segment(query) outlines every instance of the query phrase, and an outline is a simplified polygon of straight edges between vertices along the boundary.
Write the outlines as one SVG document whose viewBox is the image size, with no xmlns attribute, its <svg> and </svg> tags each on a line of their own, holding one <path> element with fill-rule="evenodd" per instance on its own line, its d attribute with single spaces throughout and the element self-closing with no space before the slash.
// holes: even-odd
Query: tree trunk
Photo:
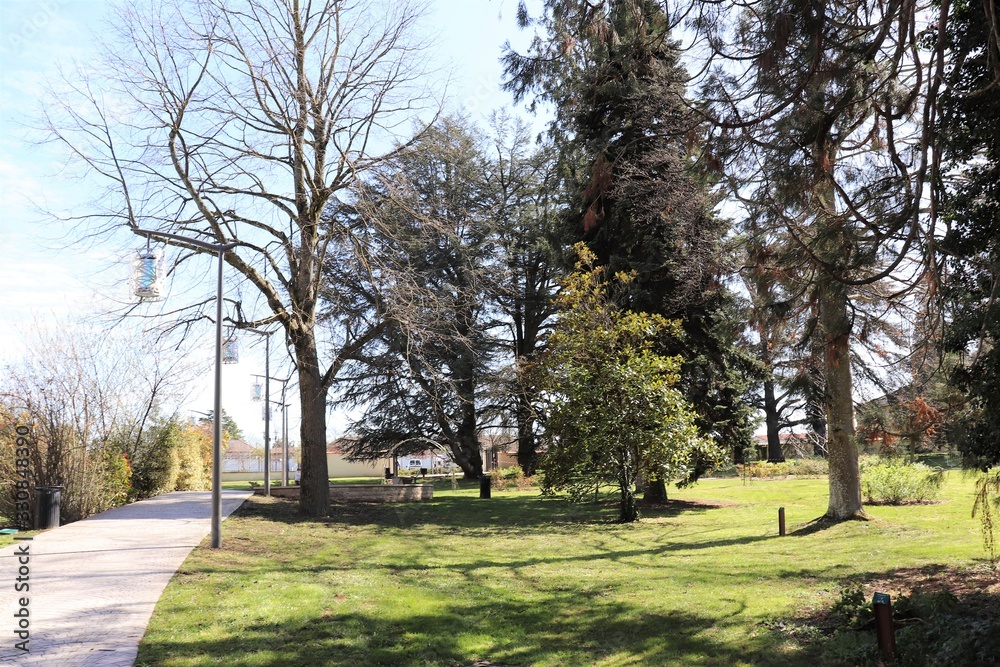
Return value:
<svg viewBox="0 0 1000 667">
<path fill-rule="evenodd" d="M 639 517 L 638 507 L 632 485 L 632 479 L 623 479 L 619 481 L 620 491 L 620 503 L 619 522 L 624 523 L 628 523 L 637 521 Z"/>
<path fill-rule="evenodd" d="M 668 500 L 665 482 L 663 479 L 648 480 L 644 488 L 644 502 L 652 504 L 665 504 Z"/>
<path fill-rule="evenodd" d="M 537 461 L 536 441 L 534 431 L 534 425 L 531 413 L 531 407 L 527 397 L 521 392 L 517 398 L 517 404 L 516 415 L 518 435 L 518 446 L 517 451 L 518 463 L 526 477 L 534 475 Z"/>
<path fill-rule="evenodd" d="M 764 401 L 765 419 L 767 431 L 767 461 L 771 463 L 784 462 L 784 458 L 780 440 L 778 407 L 775 395 L 773 376 L 768 376 L 764 383 Z"/>
<path fill-rule="evenodd" d="M 302 468 L 299 509 L 309 517 L 322 517 L 327 515 L 330 507 L 326 433 L 327 389 L 322 382 L 314 340 L 310 337 L 295 343 L 296 360 L 298 365 L 299 389 L 301 405 L 301 425 L 300 429 Z"/>
<path fill-rule="evenodd" d="M 820 288 L 820 310 L 821 330 L 825 344 L 826 409 L 828 434 L 827 445 L 829 464 L 829 506 L 826 516 L 837 521 L 863 516 L 857 448 L 855 438 L 851 367 L 849 353 L 850 318 L 848 311 L 847 285 L 829 279 Z"/>
<path fill-rule="evenodd" d="M 620 493 L 619 522 L 624 523 L 636 522 L 639 518 L 639 512 L 633 485 L 637 478 L 636 452 L 626 450 L 619 450 L 620 460 L 620 467 L 618 471 L 618 480 Z"/>
</svg>

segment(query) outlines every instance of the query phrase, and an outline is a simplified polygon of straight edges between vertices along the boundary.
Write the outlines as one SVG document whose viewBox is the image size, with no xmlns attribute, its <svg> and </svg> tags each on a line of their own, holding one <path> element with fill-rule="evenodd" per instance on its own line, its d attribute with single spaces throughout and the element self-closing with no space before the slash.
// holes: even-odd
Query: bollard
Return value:
<svg viewBox="0 0 1000 667">
<path fill-rule="evenodd" d="M 786 534 L 785 511 L 785 507 L 780 507 L 778 511 L 778 516 L 779 536 L 783 536 Z"/>
<path fill-rule="evenodd" d="M 875 593 L 873 599 L 873 606 L 878 646 L 883 659 L 890 661 L 894 660 L 897 656 L 891 608 L 890 595 L 882 593 Z"/>
<path fill-rule="evenodd" d="M 480 478 L 480 499 L 491 499 L 491 476 L 488 474 L 483 474 Z"/>
</svg>

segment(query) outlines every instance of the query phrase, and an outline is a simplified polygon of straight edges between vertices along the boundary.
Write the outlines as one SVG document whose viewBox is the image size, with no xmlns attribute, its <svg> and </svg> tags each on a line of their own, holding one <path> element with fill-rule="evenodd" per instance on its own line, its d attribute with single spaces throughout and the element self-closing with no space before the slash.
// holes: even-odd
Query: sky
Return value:
<svg viewBox="0 0 1000 667">
<path fill-rule="evenodd" d="M 24 353 L 24 337 L 37 327 L 60 328 L 73 318 L 94 318 L 131 298 L 128 291 L 130 249 L 117 240 L 81 239 L 79 233 L 62 225 L 47 212 L 71 213 L 74 202 L 86 198 L 93 183 L 72 178 L 64 167 L 65 157 L 56 147 L 36 143 L 31 127 L 38 114 L 47 82 L 55 81 L 60 71 L 71 71 L 76 63 L 88 63 L 114 15 L 105 0 L 0 0 L 0 277 L 0 366 L 14 361 Z M 483 120 L 492 110 L 513 105 L 509 96 L 499 90 L 502 70 L 498 60 L 503 42 L 523 43 L 527 37 L 516 30 L 516 0 L 430 0 L 429 25 L 439 32 L 437 57 L 452 68 L 448 109 L 462 111 L 475 120 Z M 251 442 L 260 442 L 263 426 L 261 405 L 250 400 L 253 375 L 264 373 L 263 344 L 250 338 L 240 340 L 240 363 L 223 367 L 223 408 L 237 420 Z M 193 384 L 189 399 L 181 407 L 182 416 L 212 407 L 212 328 L 207 326 L 192 335 L 190 357 L 204 369 Z M 272 376 L 287 376 L 288 365 L 275 337 L 272 341 Z M 333 414 L 328 424 L 331 438 L 342 433 L 346 425 L 345 415 Z M 290 439 L 297 441 L 297 414 L 291 409 Z"/>
</svg>

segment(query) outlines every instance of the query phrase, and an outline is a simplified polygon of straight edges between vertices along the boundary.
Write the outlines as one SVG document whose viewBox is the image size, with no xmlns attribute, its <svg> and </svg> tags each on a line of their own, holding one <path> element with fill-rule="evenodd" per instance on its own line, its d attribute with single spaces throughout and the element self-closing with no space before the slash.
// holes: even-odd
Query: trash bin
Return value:
<svg viewBox="0 0 1000 667">
<path fill-rule="evenodd" d="M 60 526 L 60 513 L 61 491 L 66 487 L 60 486 L 42 486 L 35 488 L 35 529 L 48 529 Z"/>
<path fill-rule="evenodd" d="M 488 474 L 483 474 L 480 478 L 480 499 L 491 499 L 491 476 Z"/>
</svg>

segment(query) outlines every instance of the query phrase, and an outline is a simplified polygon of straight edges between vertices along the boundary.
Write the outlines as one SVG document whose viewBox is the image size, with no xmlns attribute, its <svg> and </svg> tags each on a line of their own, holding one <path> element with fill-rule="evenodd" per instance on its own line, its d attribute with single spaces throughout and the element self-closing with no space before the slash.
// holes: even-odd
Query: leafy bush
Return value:
<svg viewBox="0 0 1000 667">
<path fill-rule="evenodd" d="M 141 452 L 134 468 L 133 483 L 133 497 L 138 499 L 151 497 L 174 490 L 177 483 L 180 464 L 178 451 L 182 444 L 182 430 L 177 418 L 173 418 L 156 428 L 152 438 L 152 444 Z"/>
<path fill-rule="evenodd" d="M 491 485 L 493 489 L 500 490 L 505 490 L 513 487 L 519 490 L 524 490 L 530 488 L 533 484 L 533 478 L 525 476 L 520 466 L 511 466 L 513 467 L 504 468 L 491 472 Z"/>
<path fill-rule="evenodd" d="M 783 462 L 773 463 L 761 461 L 735 466 L 736 474 L 743 477 L 763 479 L 774 478 L 780 478 L 797 475 L 824 475 L 829 473 L 828 462 L 821 458 L 807 458 L 803 459 L 790 459 Z"/>
<path fill-rule="evenodd" d="M 910 463 L 898 458 L 873 457 L 863 456 L 860 464 L 862 494 L 866 503 L 896 505 L 915 502 L 927 502 L 938 497 L 943 481 L 943 470 L 935 469 L 920 463 Z"/>
<path fill-rule="evenodd" d="M 132 483 L 133 471 L 127 457 L 124 453 L 107 451 L 103 463 L 104 470 L 102 490 L 102 502 L 107 508 L 116 507 L 127 503 L 132 493 Z"/>
<path fill-rule="evenodd" d="M 896 630 L 896 644 L 899 656 L 895 664 L 901 667 L 962 667 L 966 665 L 996 664 L 996 656 L 1000 656 L 1000 620 L 993 612 L 996 598 L 980 599 L 973 595 L 961 601 L 947 589 L 927 592 L 914 591 L 911 595 L 899 595 L 892 600 L 892 609 Z M 821 648 L 821 665 L 879 665 L 872 601 L 865 596 L 860 584 L 842 590 L 839 600 L 830 608 L 830 617 L 838 627 Z"/>
<path fill-rule="evenodd" d="M 829 473 L 829 464 L 827 459 L 819 457 L 810 457 L 808 458 L 801 458 L 789 459 L 785 462 L 788 467 L 788 474 L 799 476 L 814 476 L 825 475 Z"/>
<path fill-rule="evenodd" d="M 208 480 L 206 475 L 201 443 L 193 438 L 185 438 L 177 451 L 179 463 L 175 490 L 183 491 L 202 490 L 208 488 Z"/>
</svg>

